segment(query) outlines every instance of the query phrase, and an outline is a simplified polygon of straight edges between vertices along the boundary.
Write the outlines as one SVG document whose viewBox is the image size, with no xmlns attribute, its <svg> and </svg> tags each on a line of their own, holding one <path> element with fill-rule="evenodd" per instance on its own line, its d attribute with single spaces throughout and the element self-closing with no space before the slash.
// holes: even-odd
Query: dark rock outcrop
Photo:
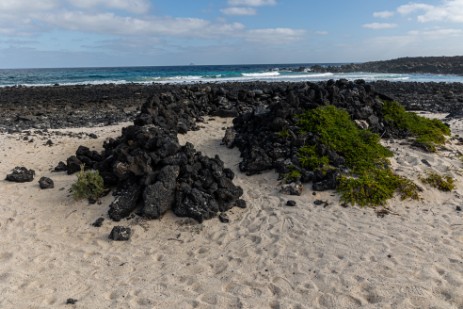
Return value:
<svg viewBox="0 0 463 309">
<path fill-rule="evenodd" d="M 444 74 L 448 74 L 463 75 L 463 56 L 459 56 L 447 57 L 444 56 L 440 57 L 406 57 L 389 60 L 379 61 L 374 61 L 362 63 L 355 63 L 338 66 L 312 66 L 311 69 L 317 72 L 369 72 L 392 73 L 421 73 Z"/>
</svg>

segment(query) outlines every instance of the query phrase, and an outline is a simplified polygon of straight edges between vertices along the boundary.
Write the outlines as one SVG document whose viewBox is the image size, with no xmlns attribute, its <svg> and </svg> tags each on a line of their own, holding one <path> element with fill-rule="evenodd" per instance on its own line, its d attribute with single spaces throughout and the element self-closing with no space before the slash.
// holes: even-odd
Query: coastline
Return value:
<svg viewBox="0 0 463 309">
<path fill-rule="evenodd" d="M 72 154 L 79 144 L 98 151 L 106 137 L 117 137 L 124 124 L 86 129 L 64 129 L 57 132 L 94 132 L 98 138 L 92 139 L 83 134 L 57 134 L 52 130 L 44 135 L 30 136 L 25 141 L 23 133 L 1 134 L 0 173 L 5 175 L 14 165 L 23 164 L 36 170 L 38 177 L 44 175 L 55 178 L 56 188 L 48 190 L 40 190 L 36 181 L 23 184 L 1 182 L 0 230 L 3 234 L 0 272 L 2 296 L 0 304 L 3 308 L 63 306 L 68 298 L 76 299 L 78 307 L 146 308 L 159 307 L 207 308 L 220 307 L 262 307 L 337 308 L 458 307 L 463 305 L 462 280 L 458 275 L 463 271 L 461 248 L 463 242 L 462 213 L 455 210 L 463 196 L 461 164 L 455 154 L 463 151 L 463 147 L 455 138 L 438 154 L 425 154 L 400 141 L 388 139 L 383 143 L 392 149 L 398 149 L 392 163 L 398 173 L 412 177 L 430 168 L 421 161 L 425 159 L 438 172 L 450 172 L 457 180 L 457 187 L 452 193 L 443 193 L 421 184 L 426 189 L 422 201 L 401 201 L 396 197 L 388 203 L 390 214 L 380 218 L 373 208 L 339 207 L 339 197 L 331 191 L 313 193 L 307 185 L 300 197 L 290 197 L 278 192 L 276 173 L 268 172 L 248 177 L 238 171 L 239 151 L 221 145 L 224 127 L 231 126 L 231 118 L 206 117 L 201 129 L 178 136 L 182 143 L 188 141 L 205 154 L 211 156 L 217 154 L 236 174 L 235 182 L 245 188 L 244 197 L 248 202 L 248 209 L 235 208 L 229 212 L 231 224 L 221 224 L 217 218 L 199 224 L 167 213 L 161 220 L 148 221 L 137 217 L 120 222 L 131 227 L 135 233 L 130 241 L 121 243 L 108 240 L 107 236 L 112 227 L 120 224 L 107 219 L 107 208 L 112 196 L 103 197 L 101 205 L 74 201 L 67 192 L 75 177 L 49 171 L 60 160 Z M 463 135 L 463 123 L 460 118 L 449 121 L 455 134 Z M 100 216 L 106 218 L 101 228 L 90 225 Z M 284 206 L 289 197 L 298 203 L 296 207 Z M 314 205 L 316 199 L 327 202 L 324 207 Z M 54 141 L 52 146 L 44 145 L 50 137 Z"/>
<path fill-rule="evenodd" d="M 272 98 L 255 96 L 251 93 L 261 93 L 267 96 L 271 95 L 275 96 L 289 88 L 304 88 L 305 82 L 229 82 L 227 83 L 170 84 L 161 84 L 141 85 L 143 84 L 60 86 L 28 87 L 8 87 L 0 89 L 0 128 L 7 130 L 42 129 L 76 127 L 88 127 L 109 125 L 126 121 L 132 121 L 138 113 L 142 104 L 151 96 L 167 93 L 179 99 L 201 105 L 208 103 L 213 105 L 214 111 L 204 107 L 203 116 L 208 113 L 226 115 L 228 111 L 234 114 L 244 112 L 259 104 L 267 104 L 272 102 Z M 451 113 L 463 110 L 463 83 L 435 83 L 375 81 L 366 83 L 376 91 L 400 102 L 409 110 L 422 110 Z M 308 83 L 323 85 L 326 82 Z M 221 100 L 221 102 L 212 102 L 216 100 Z"/>
</svg>

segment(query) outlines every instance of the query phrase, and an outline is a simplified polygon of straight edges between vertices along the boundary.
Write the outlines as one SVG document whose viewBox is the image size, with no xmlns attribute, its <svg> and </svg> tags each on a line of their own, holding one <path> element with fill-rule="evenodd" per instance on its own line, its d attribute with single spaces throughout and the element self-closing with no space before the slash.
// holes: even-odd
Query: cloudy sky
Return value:
<svg viewBox="0 0 463 309">
<path fill-rule="evenodd" d="M 312 0 L 0 0 L 0 68 L 163 65 L 210 64 L 283 63 L 351 62 L 388 59 L 405 56 L 463 55 L 463 0 L 427 0 L 412 2 L 397 0 L 332 0 L 328 1 Z"/>
</svg>

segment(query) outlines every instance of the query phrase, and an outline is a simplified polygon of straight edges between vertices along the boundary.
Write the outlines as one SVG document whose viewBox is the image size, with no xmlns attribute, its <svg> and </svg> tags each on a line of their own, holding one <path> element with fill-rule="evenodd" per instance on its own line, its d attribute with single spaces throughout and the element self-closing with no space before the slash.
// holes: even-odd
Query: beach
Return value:
<svg viewBox="0 0 463 309">
<path fill-rule="evenodd" d="M 387 203 L 388 212 L 382 213 L 372 208 L 342 207 L 335 191 L 313 192 L 307 184 L 301 196 L 288 196 L 280 193 L 276 174 L 271 171 L 248 177 L 238 171 L 239 151 L 221 146 L 225 127 L 231 126 L 231 118 L 207 117 L 199 130 L 179 136 L 180 142 L 190 141 L 200 151 L 209 156 L 217 154 L 236 175 L 234 182 L 243 188 L 248 207 L 244 209 L 234 208 L 228 213 L 231 223 L 225 224 L 214 218 L 199 224 L 192 219 L 178 218 L 169 212 L 159 220 L 147 220 L 137 216 L 114 223 L 107 216 L 111 195 L 102 198 L 101 205 L 73 200 L 68 190 L 77 177 L 51 171 L 58 162 L 73 154 L 80 144 L 99 151 L 105 138 L 119 136 L 121 128 L 129 123 L 92 128 L 61 129 L 57 131 L 95 133 L 98 138 L 94 139 L 82 134 L 56 134 L 54 129 L 43 135 L 34 133 L 1 133 L 0 174 L 5 175 L 15 166 L 22 165 L 37 171 L 34 182 L 19 184 L 0 181 L 0 229 L 2 233 L 0 263 L 1 308 L 44 308 L 73 306 L 77 308 L 414 308 L 460 308 L 463 304 L 462 284 L 463 258 L 461 249 L 463 241 L 462 212 L 455 209 L 462 204 L 462 163 L 458 157 L 463 151 L 463 147 L 457 139 L 450 140 L 439 153 L 429 154 L 411 147 L 410 143 L 389 139 L 382 143 L 395 152 L 391 167 L 399 174 L 415 180 L 428 169 L 452 175 L 456 180 L 456 189 L 449 193 L 443 193 L 417 181 L 423 189 L 421 201 L 405 201 L 395 198 Z M 115 242 L 107 238 L 114 225 L 131 226 L 133 235 L 129 242 Z M 55 182 L 55 189 L 40 190 L 37 181 L 40 176 L 50 176 Z M 462 134 L 463 122 L 459 119 L 450 121 L 454 136 Z M 99 217 L 106 218 L 100 228 L 91 225 Z M 285 206 L 288 199 L 297 201 L 295 207 Z M 75 301 L 74 305 L 65 304 L 70 299 Z M 316 200 L 323 201 L 322 205 L 314 205 Z M 52 146 L 45 145 L 50 138 Z M 422 163 L 424 158 L 431 166 Z"/>
</svg>

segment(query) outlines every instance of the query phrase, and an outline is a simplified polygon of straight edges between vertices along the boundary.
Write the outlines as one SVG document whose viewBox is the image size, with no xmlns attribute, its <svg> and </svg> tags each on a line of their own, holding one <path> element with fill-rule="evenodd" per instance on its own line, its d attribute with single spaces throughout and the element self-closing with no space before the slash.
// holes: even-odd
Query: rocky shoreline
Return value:
<svg viewBox="0 0 463 309">
<path fill-rule="evenodd" d="M 206 116 L 235 117 L 234 126 L 226 131 L 224 142 L 228 147 L 238 146 L 243 160 L 239 166 L 242 172 L 253 174 L 275 168 L 280 175 L 288 174 L 291 167 L 297 168 L 297 181 L 312 182 L 317 192 L 337 187 L 337 172 L 317 175 L 300 167 L 297 149 L 306 143 L 305 138 L 294 136 L 298 130 L 295 115 L 329 104 L 345 109 L 352 119 L 369 127 L 371 131 L 386 137 L 402 138 L 407 135 L 386 122 L 382 110 L 383 102 L 401 98 L 408 100 L 408 108 L 459 113 L 458 103 L 463 102 L 448 94 L 460 85 L 432 84 L 418 86 L 414 83 L 400 84 L 381 82 L 370 84 L 363 81 L 331 80 L 326 82 L 312 83 L 248 83 L 142 86 L 138 85 L 83 87 L 71 87 L 31 88 L 32 92 L 53 93 L 52 99 L 59 104 L 79 106 L 79 122 L 70 122 L 88 126 L 98 124 L 96 115 L 108 113 L 114 117 L 110 120 L 133 120 L 133 125 L 125 128 L 119 138 L 105 142 L 103 152 L 98 153 L 82 146 L 65 162 L 68 175 L 79 171 L 82 164 L 100 172 L 107 187 L 115 187 L 116 200 L 110 205 L 109 216 L 115 220 L 127 217 L 142 204 L 140 214 L 149 218 L 158 218 L 171 208 L 177 215 L 191 217 L 200 222 L 242 204 L 239 199 L 243 191 L 232 183 L 234 175 L 224 167 L 220 158 L 209 159 L 196 152 L 194 145 L 188 144 L 181 148 L 176 135 L 199 130 Z M 40 128 L 47 125 L 66 125 L 66 116 L 74 116 L 77 111 L 68 112 L 51 104 L 31 106 L 35 102 L 42 102 L 46 99 L 30 96 L 28 111 L 40 111 L 40 115 L 29 115 L 29 123 L 24 115 L 16 115 L 15 129 L 30 125 Z M 344 159 L 335 153 L 328 153 L 331 162 L 342 171 Z M 68 94 L 65 100 L 57 100 L 57 93 Z M 141 107 L 137 106 L 145 95 L 150 95 Z M 389 89 L 390 95 L 377 90 L 378 86 L 382 89 Z M 398 95 L 394 92 L 394 85 L 402 90 Z M 56 119 L 62 122 L 39 122 L 45 120 Z M 54 113 L 43 110 L 44 106 L 52 108 Z M 446 86 L 445 90 L 436 95 L 437 91 Z M 131 93 L 136 99 L 127 98 Z"/>
<path fill-rule="evenodd" d="M 337 73 L 358 72 L 396 73 L 420 73 L 443 74 L 463 75 L 463 56 L 456 56 L 452 57 L 407 57 L 382 61 L 374 61 L 356 64 L 355 63 L 339 66 L 322 66 L 318 65 L 311 67 L 311 70 L 317 72 L 333 72 Z"/>
<path fill-rule="evenodd" d="M 152 95 L 163 95 L 163 99 L 170 103 L 179 102 L 192 108 L 196 117 L 207 115 L 228 116 L 234 117 L 264 105 L 270 105 L 286 96 L 291 88 L 303 88 L 311 83 L 298 83 L 278 82 L 274 83 L 250 82 L 241 83 L 170 85 L 141 85 L 137 84 L 115 85 L 58 86 L 42 87 L 7 87 L 0 89 L 0 128 L 11 130 L 39 129 L 99 126 L 134 120 L 139 113 L 143 103 Z M 375 91 L 400 102 L 408 109 L 459 114 L 463 108 L 463 83 L 430 83 L 378 81 L 366 84 Z M 322 101 L 329 98 L 329 91 L 323 91 L 323 85 L 317 95 L 317 99 Z M 320 81 L 319 86 L 325 83 Z"/>
</svg>

